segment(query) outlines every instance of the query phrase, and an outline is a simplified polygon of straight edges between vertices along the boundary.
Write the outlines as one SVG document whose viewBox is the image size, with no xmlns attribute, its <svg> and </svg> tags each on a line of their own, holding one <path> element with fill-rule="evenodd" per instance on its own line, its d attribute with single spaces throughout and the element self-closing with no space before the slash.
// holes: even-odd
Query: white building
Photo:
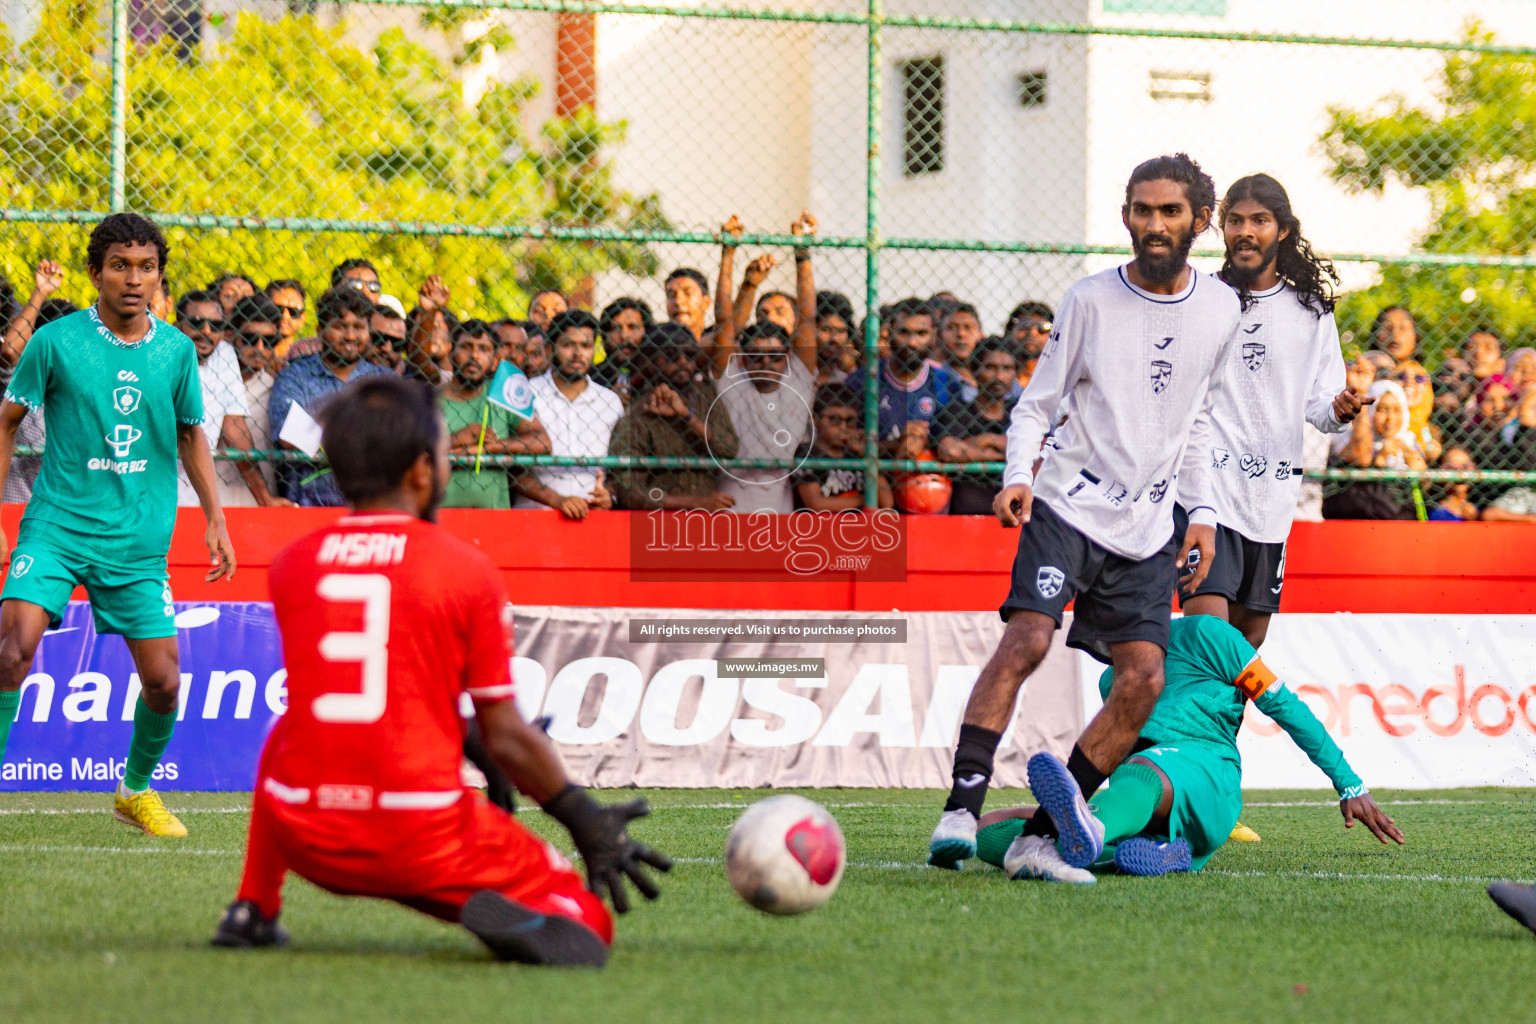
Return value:
<svg viewBox="0 0 1536 1024">
<path fill-rule="evenodd" d="M 1120 213 L 1125 178 L 1137 161 L 1181 149 L 1199 159 L 1223 189 L 1235 177 L 1263 169 L 1285 183 L 1309 236 L 1323 252 L 1407 253 L 1431 215 L 1425 198 L 1391 184 L 1383 195 L 1350 195 L 1330 179 L 1320 143 L 1331 105 L 1369 109 L 1389 93 L 1431 104 L 1444 63 L 1444 52 L 1421 49 L 887 28 L 884 33 L 880 227 L 884 236 L 1099 245 L 1126 244 Z M 600 117 L 630 122 L 628 143 L 615 153 L 620 181 L 634 190 L 660 192 L 668 216 L 680 227 L 711 229 L 734 211 L 755 231 L 782 231 L 803 205 L 818 214 L 824 234 L 862 236 L 865 229 L 865 38 L 861 27 L 602 15 L 596 20 L 596 100 Z M 1346 4 L 1307 0 L 1278 4 L 1255 0 L 950 0 L 938 10 L 892 5 L 887 11 L 1134 28 L 1452 41 L 1475 16 L 1504 43 L 1536 44 L 1536 6 L 1522 0 L 1359 0 Z M 1117 262 L 1118 257 L 989 255 L 887 249 L 881 260 L 882 299 L 949 288 L 979 304 L 988 330 L 999 330 L 1009 308 L 1023 297 L 1054 301 L 1077 275 Z M 862 306 L 863 256 L 854 252 L 818 256 L 818 283 L 844 290 Z M 903 101 L 908 88 L 927 84 L 943 97 L 937 122 Z M 908 131 L 939 146 L 927 164 L 902 143 Z M 1343 264 L 1347 288 L 1370 283 L 1372 264 Z M 713 276 L 714 252 L 676 252 Z M 785 254 L 769 285 L 789 289 L 793 275 Z M 598 297 L 633 289 L 633 282 L 605 281 Z M 1220 247 L 1214 232 L 1200 244 Z"/>
</svg>

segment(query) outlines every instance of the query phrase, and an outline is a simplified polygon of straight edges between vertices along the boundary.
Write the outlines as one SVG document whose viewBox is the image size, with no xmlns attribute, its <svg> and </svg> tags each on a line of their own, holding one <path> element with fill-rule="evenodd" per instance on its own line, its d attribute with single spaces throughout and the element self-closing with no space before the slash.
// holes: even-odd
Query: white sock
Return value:
<svg viewBox="0 0 1536 1024">
<path fill-rule="evenodd" d="M 138 790 L 129 789 L 124 782 L 120 780 L 117 789 L 117 795 L 125 799 L 141 794 L 147 791 L 149 787 Z"/>
</svg>

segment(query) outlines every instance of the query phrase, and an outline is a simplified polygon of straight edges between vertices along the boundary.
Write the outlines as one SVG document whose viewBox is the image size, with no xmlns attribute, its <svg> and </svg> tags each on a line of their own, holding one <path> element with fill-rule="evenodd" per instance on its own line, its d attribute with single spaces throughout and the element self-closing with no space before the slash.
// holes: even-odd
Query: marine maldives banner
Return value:
<svg viewBox="0 0 1536 1024">
<path fill-rule="evenodd" d="M 257 757 L 267 732 L 287 707 L 279 637 L 269 603 L 223 603 L 202 605 L 176 604 L 181 674 L 179 723 L 152 785 L 163 790 L 251 790 Z M 140 684 L 127 648 L 120 636 L 97 636 L 88 604 L 71 601 L 58 630 L 50 630 L 41 640 L 0 770 L 0 790 L 111 790 L 122 776 Z"/>
<path fill-rule="evenodd" d="M 827 613 L 520 607 L 516 619 L 518 654 L 511 663 L 524 716 L 548 715 L 550 733 L 575 778 L 600 786 L 874 786 L 939 788 L 947 785 L 951 753 L 966 699 L 1003 629 L 995 613 Z M 1314 709 L 1370 786 L 1536 785 L 1536 617 L 1509 616 L 1286 615 L 1275 618 L 1263 657 Z M 258 602 L 177 606 L 182 660 L 182 718 L 155 785 L 164 789 L 246 790 L 252 786 L 260 744 L 287 704 L 286 679 L 270 606 Z M 118 637 L 95 637 L 86 605 L 73 604 L 61 627 L 43 639 L 0 772 L 0 790 L 108 790 L 121 776 L 138 684 L 126 648 Z M 998 785 L 1023 786 L 1025 759 L 1039 748 L 1064 754 L 1096 707 L 1099 664 L 1065 649 L 1058 633 L 1056 645 L 1023 694 L 996 766 Z M 1252 711 L 1240 741 L 1246 787 L 1322 788 L 1327 782 L 1272 723 Z"/>
</svg>

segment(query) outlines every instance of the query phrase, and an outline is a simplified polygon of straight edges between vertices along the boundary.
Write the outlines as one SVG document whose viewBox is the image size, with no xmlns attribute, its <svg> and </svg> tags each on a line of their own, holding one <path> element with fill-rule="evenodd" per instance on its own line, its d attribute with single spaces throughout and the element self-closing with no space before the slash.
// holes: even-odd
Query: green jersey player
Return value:
<svg viewBox="0 0 1536 1024">
<path fill-rule="evenodd" d="M 39 329 L 24 350 L 0 407 L 0 488 L 9 473 L 17 429 L 30 410 L 47 410 L 48 434 L 42 465 L 23 518 L 0 600 L 0 756 L 19 705 L 19 692 L 45 630 L 58 625 L 73 589 L 82 585 L 90 598 L 96 631 L 124 636 L 142 687 L 135 707 L 133 736 L 114 803 L 114 816 L 153 835 L 186 836 L 186 830 L 148 785 L 170 739 L 178 712 L 179 657 L 166 560 L 176 515 L 178 454 L 201 503 L 212 561 L 208 581 L 234 575 L 235 563 L 215 485 L 213 462 L 200 427 L 203 415 L 196 355 L 191 339 L 147 312 L 164 272 L 168 246 L 156 225 L 133 213 L 111 214 L 92 231 L 87 252 L 90 280 L 100 295 L 95 305 Z"/>
<path fill-rule="evenodd" d="M 1060 829 L 1060 839 L 1021 834 L 1032 809 L 1021 808 L 985 815 L 978 836 L 978 856 L 1017 877 L 1090 884 L 1095 879 L 1085 868 L 1107 854 L 1122 871 L 1143 876 L 1200 869 L 1227 839 L 1242 809 L 1240 755 L 1235 741 L 1248 700 L 1282 727 L 1334 785 L 1347 828 L 1360 821 L 1383 842 L 1403 842 L 1402 832 L 1377 805 L 1309 707 L 1274 677 L 1239 630 L 1216 616 L 1187 616 L 1172 623 L 1165 671 L 1166 685 L 1140 735 L 1136 752 L 1125 760 L 1088 804 L 1065 766 L 1049 753 L 1036 754 L 1029 762 L 1030 787 Z M 1114 675 L 1111 668 L 1100 677 L 1100 693 L 1108 695 Z"/>
</svg>

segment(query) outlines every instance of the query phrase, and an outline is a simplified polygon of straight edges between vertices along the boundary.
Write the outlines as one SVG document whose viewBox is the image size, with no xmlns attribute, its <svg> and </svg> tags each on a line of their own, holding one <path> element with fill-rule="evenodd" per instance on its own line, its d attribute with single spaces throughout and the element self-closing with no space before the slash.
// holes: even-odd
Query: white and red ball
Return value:
<svg viewBox="0 0 1536 1024">
<path fill-rule="evenodd" d="M 726 848 L 726 870 L 731 885 L 744 900 L 757 909 L 775 915 L 792 915 L 811 910 L 827 901 L 838 886 L 845 864 L 845 842 L 836 820 L 821 805 L 798 795 L 779 795 L 755 803 L 742 814 L 731 831 Z"/>
</svg>

